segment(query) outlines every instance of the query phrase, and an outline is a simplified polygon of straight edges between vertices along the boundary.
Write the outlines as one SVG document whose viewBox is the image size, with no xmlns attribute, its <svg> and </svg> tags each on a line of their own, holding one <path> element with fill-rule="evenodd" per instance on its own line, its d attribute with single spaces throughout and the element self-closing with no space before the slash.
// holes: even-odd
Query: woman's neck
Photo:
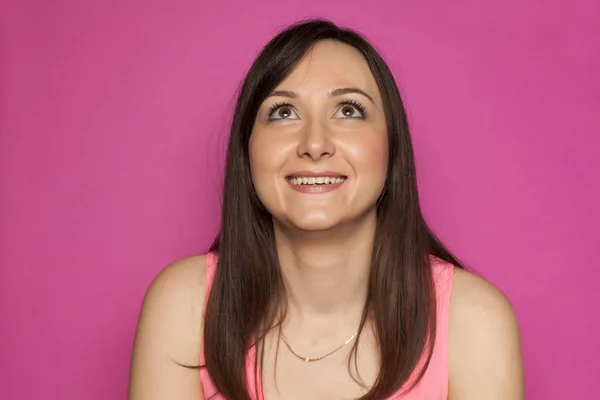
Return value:
<svg viewBox="0 0 600 400">
<path fill-rule="evenodd" d="M 277 249 L 289 307 L 287 311 L 302 319 L 324 319 L 339 318 L 341 322 L 349 322 L 361 316 L 367 297 L 369 274 L 376 224 L 376 216 L 374 212 L 355 222 L 324 231 L 300 231 L 288 228 L 275 223 L 275 234 Z"/>
</svg>

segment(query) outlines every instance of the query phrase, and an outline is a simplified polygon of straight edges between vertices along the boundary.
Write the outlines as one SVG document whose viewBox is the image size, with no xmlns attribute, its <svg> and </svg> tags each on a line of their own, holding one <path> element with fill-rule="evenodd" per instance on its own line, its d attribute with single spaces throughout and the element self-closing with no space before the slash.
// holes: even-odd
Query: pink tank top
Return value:
<svg viewBox="0 0 600 400">
<path fill-rule="evenodd" d="M 401 397 L 401 389 L 387 400 L 447 400 L 448 396 L 448 335 L 450 299 L 454 266 L 451 264 L 432 256 L 431 258 L 436 290 L 437 306 L 437 326 L 435 346 L 430 363 L 421 381 L 408 393 Z M 259 378 L 258 383 L 258 391 L 256 390 L 254 376 L 254 362 L 256 355 L 253 346 L 248 355 L 246 363 L 247 379 L 250 394 L 254 400 L 265 400 L 264 398 L 255 399 L 255 393 L 263 394 Z M 226 400 L 222 395 L 218 394 L 206 369 L 202 368 L 200 372 L 201 382 L 205 399 L 220 400 Z M 207 253 L 207 289 L 206 296 L 207 300 L 214 277 L 218 257 L 212 253 Z M 201 366 L 205 362 L 202 342 Z"/>
</svg>

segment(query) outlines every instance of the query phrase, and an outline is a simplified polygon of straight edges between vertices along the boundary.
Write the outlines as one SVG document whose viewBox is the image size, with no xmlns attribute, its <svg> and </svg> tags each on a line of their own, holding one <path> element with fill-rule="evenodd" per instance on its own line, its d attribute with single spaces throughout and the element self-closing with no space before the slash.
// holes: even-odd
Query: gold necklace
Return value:
<svg viewBox="0 0 600 400">
<path fill-rule="evenodd" d="M 296 357 L 303 361 L 308 362 L 315 362 L 323 359 L 339 350 L 346 345 L 352 341 L 356 336 L 359 332 L 355 332 L 348 340 L 338 347 L 332 351 L 322 356 L 315 358 L 304 357 L 298 354 L 291 348 L 283 331 L 281 331 L 283 341 L 286 346 L 291 353 Z"/>
</svg>

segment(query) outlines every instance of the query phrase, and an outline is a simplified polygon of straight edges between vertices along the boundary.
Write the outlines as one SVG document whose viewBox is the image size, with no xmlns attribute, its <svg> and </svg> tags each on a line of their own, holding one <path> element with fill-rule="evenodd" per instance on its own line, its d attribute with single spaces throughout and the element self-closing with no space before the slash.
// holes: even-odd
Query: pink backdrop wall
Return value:
<svg viewBox="0 0 600 400">
<path fill-rule="evenodd" d="M 125 398 L 131 349 L 137 316 L 145 289 L 157 272 L 173 259 L 205 251 L 218 227 L 218 187 L 229 112 L 238 83 L 259 48 L 282 26 L 304 16 L 322 16 L 363 31 L 384 54 L 402 86 L 413 128 L 423 206 L 431 225 L 459 256 L 502 289 L 514 303 L 522 331 L 528 399 L 600 399 L 600 308 L 597 244 L 600 237 L 600 138 L 600 5 L 599 1 L 352 1 L 250 2 L 169 0 L 135 1 L 1 1 L 0 10 L 0 399 L 80 399 L 99 400 Z"/>
</svg>

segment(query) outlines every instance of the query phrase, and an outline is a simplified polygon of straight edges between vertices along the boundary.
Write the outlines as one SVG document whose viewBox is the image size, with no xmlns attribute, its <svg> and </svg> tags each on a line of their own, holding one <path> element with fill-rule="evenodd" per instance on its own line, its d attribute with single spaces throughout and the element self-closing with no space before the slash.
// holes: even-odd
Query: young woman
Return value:
<svg viewBox="0 0 600 400">
<path fill-rule="evenodd" d="M 382 58 L 362 36 L 326 21 L 307 21 L 284 30 L 268 43 L 249 70 L 238 98 L 227 153 L 221 232 L 208 254 L 178 260 L 163 270 L 148 289 L 140 316 L 132 359 L 129 400 L 265 399 L 270 400 L 342 399 L 513 400 L 524 399 L 520 343 L 514 312 L 505 297 L 492 285 L 465 270 L 428 228 L 420 210 L 412 146 L 405 112 L 395 80 Z"/>
</svg>

